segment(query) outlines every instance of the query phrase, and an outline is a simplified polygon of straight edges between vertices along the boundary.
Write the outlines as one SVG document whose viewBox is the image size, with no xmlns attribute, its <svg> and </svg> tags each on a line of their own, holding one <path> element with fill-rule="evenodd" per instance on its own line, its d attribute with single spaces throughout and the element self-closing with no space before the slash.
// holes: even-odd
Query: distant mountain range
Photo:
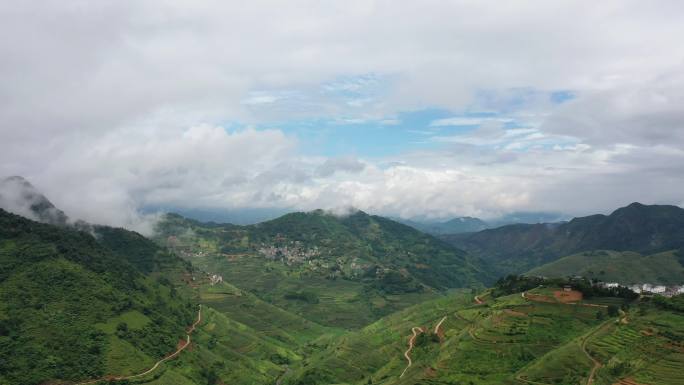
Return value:
<svg viewBox="0 0 684 385">
<path fill-rule="evenodd" d="M 525 224 L 548 223 L 553 223 L 565 221 L 570 218 L 565 215 L 556 213 L 536 212 L 517 212 L 508 214 L 498 218 L 492 219 L 486 221 L 479 218 L 464 216 L 466 217 L 458 217 L 445 221 L 439 221 L 417 218 L 409 219 L 393 218 L 396 220 L 424 232 L 434 235 L 469 233 L 502 226 L 521 223 Z"/>
<path fill-rule="evenodd" d="M 445 235 L 441 238 L 458 248 L 463 249 L 488 261 L 500 274 L 511 273 L 521 273 L 564 256 L 586 251 L 599 250 L 631 251 L 646 254 L 650 254 L 684 247 L 684 208 L 668 205 L 645 205 L 638 203 L 634 203 L 616 210 L 609 215 L 597 215 L 575 218 L 565 223 L 537 224 L 514 224 L 467 234 Z"/>
</svg>

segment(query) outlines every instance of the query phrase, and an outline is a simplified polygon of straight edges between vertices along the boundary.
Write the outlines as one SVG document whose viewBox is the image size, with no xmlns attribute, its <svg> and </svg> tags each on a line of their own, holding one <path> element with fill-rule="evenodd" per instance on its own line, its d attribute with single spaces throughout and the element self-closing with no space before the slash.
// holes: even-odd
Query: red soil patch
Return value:
<svg viewBox="0 0 684 385">
<path fill-rule="evenodd" d="M 186 344 L 186 340 L 184 339 L 178 339 L 176 350 L 180 349 L 181 348 Z"/>
<path fill-rule="evenodd" d="M 553 298 L 543 295 L 525 293 L 525 298 L 535 302 L 537 302 L 556 303 L 556 302 Z"/>
<path fill-rule="evenodd" d="M 427 367 L 425 370 L 425 376 L 429 378 L 433 378 L 436 377 L 437 373 L 437 370 L 431 367 Z"/>
<path fill-rule="evenodd" d="M 443 343 L 445 340 L 445 334 L 443 328 L 440 327 L 438 330 L 437 334 L 440 339 L 440 343 Z"/>
<path fill-rule="evenodd" d="M 572 290 L 573 291 L 569 291 L 557 290 L 559 291 L 554 291 L 554 296 L 559 302 L 563 303 L 576 302 L 581 301 L 583 297 L 581 292 Z"/>
</svg>

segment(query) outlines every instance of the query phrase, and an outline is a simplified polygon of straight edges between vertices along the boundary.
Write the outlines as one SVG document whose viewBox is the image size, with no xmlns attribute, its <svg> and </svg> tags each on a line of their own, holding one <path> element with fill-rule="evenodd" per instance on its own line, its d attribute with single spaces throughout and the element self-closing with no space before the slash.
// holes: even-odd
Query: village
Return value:
<svg viewBox="0 0 684 385">
<path fill-rule="evenodd" d="M 680 294 L 684 294 L 684 285 L 662 285 L 646 283 L 637 284 L 625 285 L 615 282 L 607 282 L 600 285 L 607 288 L 614 288 L 620 286 L 624 286 L 628 288 L 634 292 L 643 295 L 661 295 L 665 297 L 671 297 Z"/>
</svg>

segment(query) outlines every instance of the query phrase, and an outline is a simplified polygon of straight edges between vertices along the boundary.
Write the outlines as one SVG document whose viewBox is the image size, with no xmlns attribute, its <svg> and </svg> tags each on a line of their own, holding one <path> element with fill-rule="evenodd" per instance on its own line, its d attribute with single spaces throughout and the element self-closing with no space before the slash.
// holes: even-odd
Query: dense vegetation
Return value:
<svg viewBox="0 0 684 385">
<path fill-rule="evenodd" d="M 118 344 L 125 343 L 142 354 L 151 357 L 160 357 L 173 349 L 184 328 L 194 317 L 194 305 L 171 295 L 171 289 L 145 276 L 132 265 L 87 233 L 34 222 L 0 210 L 0 383 L 23 384 L 37 384 L 52 379 L 79 380 L 107 374 L 110 353 Z M 130 313 L 139 314 L 147 324 L 139 330 L 130 330 L 119 336 L 105 326 L 115 319 L 125 319 Z"/>
<path fill-rule="evenodd" d="M 561 257 L 586 251 L 601 250 L 631 251 L 643 254 L 649 254 L 678 249 L 684 246 L 684 209 L 675 206 L 663 205 L 645 205 L 634 203 L 619 209 L 608 215 L 598 215 L 576 218 L 566 223 L 542 224 L 515 224 L 468 234 L 460 234 L 444 236 L 445 240 L 456 246 L 485 259 L 498 268 L 498 272 L 502 274 L 525 272 L 533 268 L 555 260 Z"/>
<path fill-rule="evenodd" d="M 311 320 L 328 326 L 361 327 L 378 318 L 424 299 L 431 298 L 444 289 L 459 287 L 482 287 L 492 281 L 487 266 L 477 259 L 411 227 L 380 217 L 358 212 L 345 216 L 335 216 L 319 210 L 308 213 L 292 213 L 274 220 L 250 226 L 203 224 L 170 214 L 158 226 L 157 241 L 171 248 L 205 271 L 220 274 L 227 281 L 243 289 L 251 291 L 266 301 L 302 315 Z"/>
</svg>

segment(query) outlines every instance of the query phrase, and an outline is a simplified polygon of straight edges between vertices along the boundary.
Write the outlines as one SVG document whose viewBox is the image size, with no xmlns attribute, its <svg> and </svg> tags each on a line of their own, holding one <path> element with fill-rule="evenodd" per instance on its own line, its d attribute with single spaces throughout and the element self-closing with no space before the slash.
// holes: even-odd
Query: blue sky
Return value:
<svg viewBox="0 0 684 385">
<path fill-rule="evenodd" d="M 534 129 L 540 123 L 529 112 L 537 113 L 543 109 L 550 110 L 575 98 L 577 93 L 567 90 L 540 91 L 530 87 L 522 87 L 504 90 L 476 91 L 472 98 L 471 105 L 459 110 L 453 110 L 437 107 L 427 107 L 385 115 L 381 103 L 392 91 L 397 80 L 389 76 L 379 76 L 375 74 L 339 77 L 316 86 L 299 89 L 257 90 L 252 92 L 243 102 L 254 116 L 274 116 L 273 121 L 257 122 L 251 126 L 260 129 L 278 129 L 301 140 L 303 153 L 324 156 L 357 156 L 367 158 L 380 158 L 417 150 L 445 146 L 444 138 L 470 135 L 484 124 L 495 124 L 504 130 L 515 129 Z M 238 123 L 230 127 L 244 127 L 248 125 Z M 553 141 L 547 141 L 544 145 L 554 145 Z M 292 115 L 298 118 L 281 119 Z"/>
</svg>

